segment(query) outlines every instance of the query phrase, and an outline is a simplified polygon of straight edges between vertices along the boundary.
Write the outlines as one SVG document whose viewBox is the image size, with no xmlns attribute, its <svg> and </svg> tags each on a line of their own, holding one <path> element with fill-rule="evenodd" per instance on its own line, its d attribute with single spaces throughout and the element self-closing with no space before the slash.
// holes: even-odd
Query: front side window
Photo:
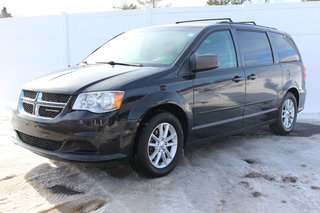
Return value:
<svg viewBox="0 0 320 213">
<path fill-rule="evenodd" d="M 234 46 L 233 41 L 231 35 L 229 31 L 218 31 L 220 32 L 215 32 L 211 34 L 207 37 L 205 39 L 198 48 L 196 52 L 196 54 L 209 54 L 216 55 L 218 58 L 218 68 L 229 68 L 236 67 L 237 65 L 236 55 Z"/>
<path fill-rule="evenodd" d="M 88 57 L 85 60 L 87 64 L 93 64 L 112 61 L 122 63 L 140 64 L 146 66 L 167 66 L 171 65 L 188 45 L 196 35 L 200 32 L 202 28 L 185 28 L 179 27 L 175 28 L 171 27 L 163 28 L 148 28 L 137 30 L 127 32 L 116 37 L 102 46 Z"/>
<path fill-rule="evenodd" d="M 279 34 L 275 33 L 271 33 L 270 35 L 271 40 L 276 52 L 277 52 L 279 59 L 280 62 L 282 62 L 297 61 L 301 59 L 300 58 L 297 50 L 291 39 L 284 35 Z"/>
<path fill-rule="evenodd" d="M 245 66 L 262 65 L 273 63 L 273 59 L 269 41 L 267 37 L 266 33 L 261 32 L 239 31 L 238 32 L 238 40 L 242 54 Z"/>
</svg>

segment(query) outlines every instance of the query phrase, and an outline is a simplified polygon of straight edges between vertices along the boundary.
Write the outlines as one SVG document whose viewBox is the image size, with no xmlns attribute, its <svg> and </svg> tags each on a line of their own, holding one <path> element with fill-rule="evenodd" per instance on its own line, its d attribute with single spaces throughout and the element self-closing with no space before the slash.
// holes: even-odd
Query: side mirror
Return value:
<svg viewBox="0 0 320 213">
<path fill-rule="evenodd" d="M 195 54 L 192 61 L 193 61 L 192 65 L 193 71 L 202 71 L 210 69 L 214 69 L 218 67 L 218 57 L 217 55 L 207 54 L 203 54 L 201 55 Z"/>
</svg>

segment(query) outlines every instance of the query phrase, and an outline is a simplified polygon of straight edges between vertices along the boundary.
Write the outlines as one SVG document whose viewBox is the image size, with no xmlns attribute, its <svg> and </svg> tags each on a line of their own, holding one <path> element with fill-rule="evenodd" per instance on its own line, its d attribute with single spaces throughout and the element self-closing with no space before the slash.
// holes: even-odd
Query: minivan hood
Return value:
<svg viewBox="0 0 320 213">
<path fill-rule="evenodd" d="M 79 66 L 63 71 L 51 74 L 45 76 L 32 81 L 26 84 L 23 88 L 27 90 L 46 92 L 51 92 L 65 94 L 70 94 L 79 93 L 84 90 L 98 83 L 106 81 L 103 90 L 110 89 L 114 88 L 134 79 L 133 76 L 140 77 L 145 75 L 149 75 L 155 71 L 159 71 L 159 68 L 143 67 L 121 66 L 117 65 L 113 66 L 109 65 L 89 65 L 87 66 Z"/>
</svg>

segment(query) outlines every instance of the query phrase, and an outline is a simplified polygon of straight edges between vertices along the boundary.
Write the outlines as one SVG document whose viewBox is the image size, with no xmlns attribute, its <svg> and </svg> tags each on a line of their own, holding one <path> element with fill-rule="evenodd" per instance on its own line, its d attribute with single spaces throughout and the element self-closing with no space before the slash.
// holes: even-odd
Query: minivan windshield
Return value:
<svg viewBox="0 0 320 213">
<path fill-rule="evenodd" d="M 123 65 L 127 64 L 145 66 L 171 66 L 174 62 L 195 36 L 200 32 L 201 28 L 167 27 L 161 28 L 146 28 L 127 32 L 120 35 L 107 42 L 86 58 L 83 62 L 87 64 L 91 64 L 108 63 L 112 65 L 120 64 Z"/>
</svg>

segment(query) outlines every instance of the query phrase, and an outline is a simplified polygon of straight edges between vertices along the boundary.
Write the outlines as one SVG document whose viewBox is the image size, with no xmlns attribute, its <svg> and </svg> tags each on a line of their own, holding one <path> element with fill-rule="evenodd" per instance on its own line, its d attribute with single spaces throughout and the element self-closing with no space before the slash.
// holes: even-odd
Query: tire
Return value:
<svg viewBox="0 0 320 213">
<path fill-rule="evenodd" d="M 270 128 L 275 134 L 280 135 L 286 135 L 290 133 L 293 129 L 296 123 L 297 115 L 297 102 L 295 97 L 292 93 L 288 92 L 284 97 L 279 108 L 276 122 L 269 125 Z"/>
<path fill-rule="evenodd" d="M 133 163 L 134 163 L 134 167 L 138 172 L 142 173 L 147 176 L 152 177 L 160 177 L 164 176 L 168 174 L 175 168 L 180 157 L 182 152 L 183 146 L 184 137 L 183 132 L 181 125 L 179 121 L 173 114 L 166 112 L 160 112 L 152 117 L 146 122 L 143 125 L 139 133 L 136 143 L 136 151 Z"/>
</svg>

